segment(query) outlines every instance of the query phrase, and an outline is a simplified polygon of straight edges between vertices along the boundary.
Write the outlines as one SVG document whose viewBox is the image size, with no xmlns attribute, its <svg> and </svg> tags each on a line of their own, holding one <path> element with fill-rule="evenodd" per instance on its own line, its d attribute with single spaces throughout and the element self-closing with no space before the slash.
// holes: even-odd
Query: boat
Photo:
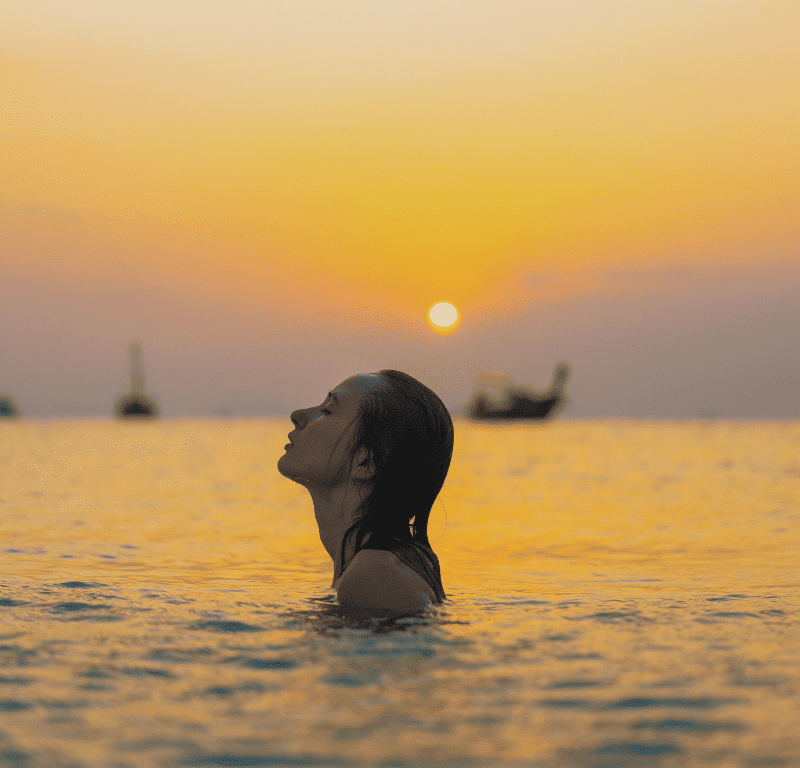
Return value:
<svg viewBox="0 0 800 768">
<path fill-rule="evenodd" d="M 20 414 L 19 410 L 13 399 L 7 395 L 0 395 L 0 418 L 9 418 L 18 417 Z"/>
<path fill-rule="evenodd" d="M 129 347 L 130 369 L 130 392 L 117 398 L 115 408 L 115 415 L 120 418 L 157 418 L 159 414 L 157 403 L 153 398 L 145 393 L 145 384 L 141 345 L 137 342 L 132 342 Z"/>
<path fill-rule="evenodd" d="M 563 405 L 565 400 L 564 386 L 570 373 L 569 366 L 563 361 L 556 365 L 551 386 L 547 391 L 541 394 L 515 386 L 507 374 L 486 372 L 479 377 L 476 393 L 468 409 L 468 416 L 475 420 L 543 420 L 555 414 Z M 500 396 L 492 397 L 493 393 Z"/>
</svg>

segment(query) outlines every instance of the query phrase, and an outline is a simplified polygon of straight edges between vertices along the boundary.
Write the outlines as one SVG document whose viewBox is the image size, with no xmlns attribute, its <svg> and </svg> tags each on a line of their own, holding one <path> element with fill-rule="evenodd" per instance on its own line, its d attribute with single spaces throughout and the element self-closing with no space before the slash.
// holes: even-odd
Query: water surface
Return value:
<svg viewBox="0 0 800 768">
<path fill-rule="evenodd" d="M 274 470 L 290 426 L 286 420 L 255 421 L 21 422 L 0 424 L 0 766 L 18 768 L 181 766 L 520 766 L 608 768 L 715 766 L 750 768 L 800 765 L 800 665 L 798 577 L 800 502 L 800 422 L 559 422 L 529 425 L 480 425 L 458 422 L 454 463 L 430 525 L 449 600 L 431 613 L 400 620 L 358 620 L 339 614 L 330 601 L 330 563 L 319 542 L 307 494 Z"/>
</svg>

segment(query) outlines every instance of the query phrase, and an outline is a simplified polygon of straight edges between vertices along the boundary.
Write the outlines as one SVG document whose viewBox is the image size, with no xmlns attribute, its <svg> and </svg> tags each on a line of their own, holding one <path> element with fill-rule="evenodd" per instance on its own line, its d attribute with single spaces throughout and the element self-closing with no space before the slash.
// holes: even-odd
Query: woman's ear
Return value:
<svg viewBox="0 0 800 768">
<path fill-rule="evenodd" d="M 372 479 L 375 474 L 375 467 L 371 452 L 366 447 L 361 446 L 355 452 L 352 464 L 351 473 L 351 478 L 355 480 L 364 481 Z"/>
</svg>

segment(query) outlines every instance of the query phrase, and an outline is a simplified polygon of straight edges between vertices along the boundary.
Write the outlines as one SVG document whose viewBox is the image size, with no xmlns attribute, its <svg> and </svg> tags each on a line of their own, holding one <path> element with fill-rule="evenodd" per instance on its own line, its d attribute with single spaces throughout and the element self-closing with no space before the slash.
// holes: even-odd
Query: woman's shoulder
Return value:
<svg viewBox="0 0 800 768">
<path fill-rule="evenodd" d="M 336 584 L 337 596 L 339 604 L 364 610 L 384 610 L 404 612 L 411 612 L 427 608 L 436 601 L 436 597 L 427 582 L 390 550 L 374 549 L 362 549 L 354 557 Z"/>
</svg>

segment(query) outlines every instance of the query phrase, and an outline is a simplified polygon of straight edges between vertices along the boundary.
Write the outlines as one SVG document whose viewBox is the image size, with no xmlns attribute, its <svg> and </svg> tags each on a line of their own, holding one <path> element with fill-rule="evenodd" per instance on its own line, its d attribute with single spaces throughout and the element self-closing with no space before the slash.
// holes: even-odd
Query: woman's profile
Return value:
<svg viewBox="0 0 800 768">
<path fill-rule="evenodd" d="M 447 475 L 453 448 L 453 422 L 446 408 L 434 392 L 406 373 L 384 369 L 376 373 L 353 375 L 330 391 L 321 405 L 292 412 L 293 429 L 278 468 L 282 475 L 304 486 L 310 493 L 321 540 L 334 565 L 333 584 L 340 605 L 365 611 L 413 612 L 445 600 L 438 560 L 428 541 L 427 528 L 430 511 Z"/>
</svg>

